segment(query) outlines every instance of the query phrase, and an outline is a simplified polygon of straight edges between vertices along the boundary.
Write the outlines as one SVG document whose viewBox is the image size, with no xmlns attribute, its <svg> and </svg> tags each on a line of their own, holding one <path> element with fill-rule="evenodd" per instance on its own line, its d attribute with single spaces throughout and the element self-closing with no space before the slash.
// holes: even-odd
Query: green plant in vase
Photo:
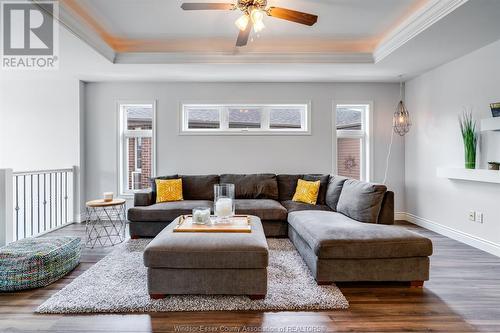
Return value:
<svg viewBox="0 0 500 333">
<path fill-rule="evenodd" d="M 477 141 L 478 135 L 476 129 L 476 121 L 474 120 L 471 112 L 464 111 L 462 115 L 459 119 L 460 127 L 464 143 L 465 161 L 465 168 L 470 169 L 475 169 L 476 161 L 476 153 Z"/>
</svg>

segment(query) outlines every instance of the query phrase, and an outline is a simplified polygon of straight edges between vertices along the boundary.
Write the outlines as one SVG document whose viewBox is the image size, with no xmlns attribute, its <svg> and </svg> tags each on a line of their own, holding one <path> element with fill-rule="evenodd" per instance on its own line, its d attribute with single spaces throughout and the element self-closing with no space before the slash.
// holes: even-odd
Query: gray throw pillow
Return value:
<svg viewBox="0 0 500 333">
<path fill-rule="evenodd" d="M 376 184 L 364 182 L 352 179 L 348 179 L 344 183 L 337 206 L 337 211 L 357 221 L 368 223 L 377 223 L 384 195 L 387 190 L 385 185 Z"/>
<path fill-rule="evenodd" d="M 344 183 L 348 178 L 342 176 L 336 175 L 331 175 L 327 188 L 325 200 L 326 204 L 334 211 L 337 211 L 337 207 L 340 196 Z"/>
</svg>

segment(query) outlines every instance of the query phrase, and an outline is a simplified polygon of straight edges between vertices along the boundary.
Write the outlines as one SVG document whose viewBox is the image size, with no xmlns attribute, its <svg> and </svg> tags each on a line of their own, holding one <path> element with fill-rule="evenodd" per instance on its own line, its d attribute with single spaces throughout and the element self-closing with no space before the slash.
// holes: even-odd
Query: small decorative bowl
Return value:
<svg viewBox="0 0 500 333">
<path fill-rule="evenodd" d="M 208 207 L 197 207 L 192 210 L 192 223 L 195 224 L 209 224 L 211 221 L 210 217 L 211 215 L 211 209 Z"/>
<path fill-rule="evenodd" d="M 490 104 L 490 106 L 493 118 L 494 117 L 500 117 L 500 102 L 498 103 L 494 103 Z"/>
<path fill-rule="evenodd" d="M 491 170 L 500 170 L 500 163 L 498 162 L 488 162 L 488 169 Z"/>
</svg>

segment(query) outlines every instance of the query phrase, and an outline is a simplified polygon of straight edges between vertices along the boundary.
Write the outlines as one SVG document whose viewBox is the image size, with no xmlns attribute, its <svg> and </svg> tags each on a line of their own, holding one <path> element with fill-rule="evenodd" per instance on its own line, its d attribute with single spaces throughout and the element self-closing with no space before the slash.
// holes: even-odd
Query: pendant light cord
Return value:
<svg viewBox="0 0 500 333">
<path fill-rule="evenodd" d="M 386 165 L 383 182 L 382 184 L 386 184 L 388 172 L 390 159 L 392 147 L 394 135 L 394 132 L 391 128 L 391 137 L 387 155 L 386 160 Z"/>
</svg>

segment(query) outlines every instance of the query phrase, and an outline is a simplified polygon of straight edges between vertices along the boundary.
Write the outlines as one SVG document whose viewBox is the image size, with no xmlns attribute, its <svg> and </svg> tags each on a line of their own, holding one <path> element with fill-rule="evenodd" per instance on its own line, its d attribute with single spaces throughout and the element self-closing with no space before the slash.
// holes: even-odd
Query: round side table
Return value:
<svg viewBox="0 0 500 333">
<path fill-rule="evenodd" d="M 94 200 L 86 202 L 86 239 L 85 246 L 93 248 L 97 245 L 102 247 L 109 246 L 113 246 L 122 242 L 125 240 L 126 214 L 126 199 L 117 198 L 110 201 L 98 200 Z"/>
</svg>

